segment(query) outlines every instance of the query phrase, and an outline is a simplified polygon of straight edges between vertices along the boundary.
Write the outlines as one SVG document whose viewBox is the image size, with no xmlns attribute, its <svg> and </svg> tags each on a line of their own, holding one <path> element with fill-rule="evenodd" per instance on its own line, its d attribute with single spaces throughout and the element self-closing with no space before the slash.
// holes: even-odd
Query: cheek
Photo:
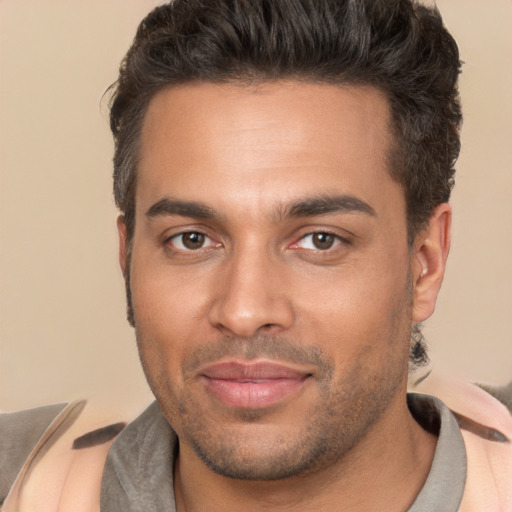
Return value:
<svg viewBox="0 0 512 512">
<path fill-rule="evenodd" d="M 137 342 L 140 356 L 146 376 L 155 395 L 165 401 L 167 396 L 180 394 L 185 385 L 183 374 L 183 363 L 197 347 L 220 336 L 208 323 L 208 313 L 212 298 L 212 291 L 215 287 L 215 277 L 218 273 L 206 268 L 176 267 L 141 252 L 133 257 L 131 282 L 132 288 L 132 299 L 135 316 Z"/>
<path fill-rule="evenodd" d="M 203 278 L 199 275 L 193 275 L 184 268 L 175 268 L 168 264 L 160 254 L 153 254 L 149 251 L 140 250 L 140 254 L 134 254 L 131 267 L 131 283 L 133 306 L 135 310 L 136 320 L 146 330 L 151 330 L 162 334 L 169 335 L 169 331 L 179 333 L 189 329 L 197 322 L 204 307 L 204 294 L 199 291 Z"/>
<path fill-rule="evenodd" d="M 339 269 L 304 280 L 299 278 L 294 281 L 303 283 L 294 293 L 295 301 L 303 305 L 305 310 L 313 312 L 322 323 L 342 322 L 348 327 L 352 324 L 360 322 L 372 324 L 371 319 L 385 321 L 390 319 L 390 313 L 396 309 L 398 303 L 402 302 L 406 296 L 410 299 L 411 295 L 408 285 L 408 260 L 404 260 L 402 265 L 397 265 L 395 270 L 389 267 L 384 267 L 368 265 L 356 265 Z"/>
<path fill-rule="evenodd" d="M 295 294 L 299 332 L 307 332 L 319 342 L 323 341 L 342 363 L 362 357 L 382 357 L 389 348 L 397 343 L 403 344 L 407 352 L 411 319 L 411 310 L 412 298 L 408 274 L 409 258 L 403 258 L 401 263 L 386 266 L 367 264 L 342 269 L 320 279 L 313 280 L 315 286 L 305 283 Z"/>
</svg>

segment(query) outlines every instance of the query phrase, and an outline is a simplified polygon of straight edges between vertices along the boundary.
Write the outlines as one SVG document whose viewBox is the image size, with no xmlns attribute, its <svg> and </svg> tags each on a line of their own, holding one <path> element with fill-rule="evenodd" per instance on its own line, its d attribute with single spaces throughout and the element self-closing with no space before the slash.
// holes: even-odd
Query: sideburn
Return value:
<svg viewBox="0 0 512 512">
<path fill-rule="evenodd" d="M 131 327 L 135 327 L 135 315 L 133 306 L 132 302 L 131 281 L 131 261 L 133 245 L 133 236 L 128 232 L 129 240 L 127 241 L 126 258 L 126 264 L 125 271 L 123 275 L 125 283 L 125 289 L 127 306 L 126 313 L 127 320 Z"/>
</svg>

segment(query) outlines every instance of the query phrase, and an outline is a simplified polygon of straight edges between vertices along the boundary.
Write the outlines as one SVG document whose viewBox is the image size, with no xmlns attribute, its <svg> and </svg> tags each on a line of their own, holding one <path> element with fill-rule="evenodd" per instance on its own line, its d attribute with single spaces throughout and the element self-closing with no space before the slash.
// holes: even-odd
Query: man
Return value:
<svg viewBox="0 0 512 512">
<path fill-rule="evenodd" d="M 101 510 L 337 510 L 484 510 L 512 510 L 509 486 L 511 418 L 505 407 L 481 390 L 465 387 L 455 415 L 438 399 L 407 393 L 408 372 L 427 360 L 418 325 L 433 313 L 449 250 L 451 211 L 448 204 L 459 147 L 460 110 L 456 86 L 460 65 L 456 44 L 444 28 L 437 11 L 404 1 L 282 0 L 177 0 L 153 10 L 141 25 L 122 66 L 111 105 L 111 125 L 116 142 L 114 187 L 119 216 L 120 261 L 126 283 L 129 321 L 134 326 L 143 367 L 157 402 L 121 432 L 110 450 L 93 455 L 93 489 L 101 483 Z M 39 431 L 57 416 L 39 442 L 33 433 L 26 445 L 39 443 L 11 491 L 5 510 L 18 500 L 25 508 L 43 503 L 50 510 L 78 507 L 73 477 L 91 461 L 68 456 L 61 435 L 80 413 L 81 404 L 38 412 Z M 74 438 L 74 448 L 83 455 L 109 445 L 119 426 Z M 61 473 L 50 499 L 34 488 L 39 474 Z"/>
</svg>

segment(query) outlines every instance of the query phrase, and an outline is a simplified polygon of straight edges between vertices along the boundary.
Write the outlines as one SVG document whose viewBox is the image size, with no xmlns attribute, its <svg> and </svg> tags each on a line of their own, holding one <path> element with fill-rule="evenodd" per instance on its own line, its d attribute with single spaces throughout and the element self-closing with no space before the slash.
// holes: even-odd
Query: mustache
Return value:
<svg viewBox="0 0 512 512">
<path fill-rule="evenodd" d="M 263 358 L 278 361 L 284 363 L 291 363 L 314 367 L 317 374 L 325 378 L 331 378 L 334 373 L 334 362 L 328 357 L 316 346 L 302 344 L 285 338 L 266 335 L 259 335 L 251 338 L 222 337 L 218 340 L 204 344 L 198 347 L 185 357 L 182 368 L 184 375 L 186 379 L 193 377 L 202 366 L 225 359 L 236 359 L 251 360 L 259 358 Z"/>
</svg>

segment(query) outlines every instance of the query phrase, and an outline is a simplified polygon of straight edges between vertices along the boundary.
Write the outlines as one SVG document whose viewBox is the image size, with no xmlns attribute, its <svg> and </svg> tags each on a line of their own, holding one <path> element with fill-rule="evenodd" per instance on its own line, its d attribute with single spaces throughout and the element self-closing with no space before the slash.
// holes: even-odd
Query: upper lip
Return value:
<svg viewBox="0 0 512 512">
<path fill-rule="evenodd" d="M 240 381 L 252 381 L 282 379 L 303 379 L 311 374 L 306 371 L 299 369 L 280 363 L 268 361 L 252 361 L 230 360 L 210 364 L 205 366 L 199 371 L 199 375 L 212 379 Z"/>
</svg>

